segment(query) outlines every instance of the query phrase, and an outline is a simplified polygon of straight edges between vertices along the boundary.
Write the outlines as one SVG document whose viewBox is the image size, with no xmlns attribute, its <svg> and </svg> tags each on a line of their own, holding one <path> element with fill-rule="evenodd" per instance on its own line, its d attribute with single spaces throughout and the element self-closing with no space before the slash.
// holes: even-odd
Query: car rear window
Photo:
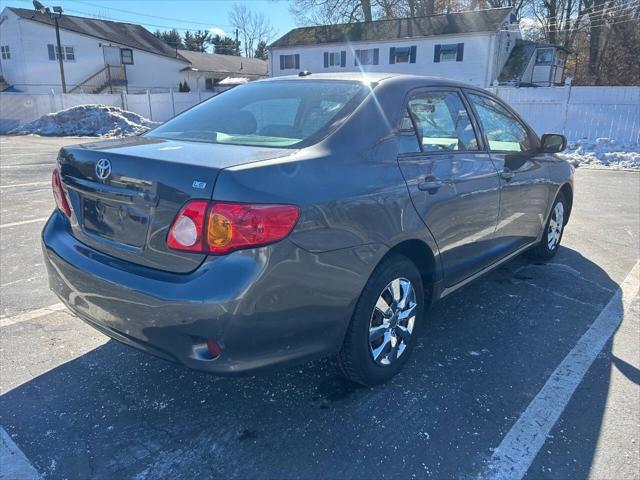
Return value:
<svg viewBox="0 0 640 480">
<path fill-rule="evenodd" d="M 288 80 L 249 83 L 224 92 L 176 117 L 150 132 L 148 136 L 181 140 L 240 145 L 293 148 L 306 144 L 311 144 L 323 137 L 331 126 L 343 119 L 364 99 L 371 89 L 369 85 L 354 81 Z"/>
</svg>

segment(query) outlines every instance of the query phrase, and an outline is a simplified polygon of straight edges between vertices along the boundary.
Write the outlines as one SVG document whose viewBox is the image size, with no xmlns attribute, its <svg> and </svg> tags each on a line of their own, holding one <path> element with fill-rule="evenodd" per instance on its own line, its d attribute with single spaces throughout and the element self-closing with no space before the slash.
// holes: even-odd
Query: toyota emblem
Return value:
<svg viewBox="0 0 640 480">
<path fill-rule="evenodd" d="M 106 180 L 110 177 L 112 168 L 109 160 L 104 158 L 99 160 L 96 164 L 95 168 L 95 172 L 99 180 Z"/>
</svg>

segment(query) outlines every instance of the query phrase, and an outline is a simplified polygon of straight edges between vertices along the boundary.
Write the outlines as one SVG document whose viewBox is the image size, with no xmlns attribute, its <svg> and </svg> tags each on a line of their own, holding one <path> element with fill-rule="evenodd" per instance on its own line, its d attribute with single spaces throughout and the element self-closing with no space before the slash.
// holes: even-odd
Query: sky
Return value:
<svg viewBox="0 0 640 480">
<path fill-rule="evenodd" d="M 62 5 L 64 12 L 71 15 L 101 18 L 140 24 L 152 31 L 176 28 L 183 34 L 185 30 L 212 29 L 214 33 L 220 33 L 220 29 L 229 36 L 233 36 L 233 28 L 229 23 L 228 14 L 235 3 L 243 3 L 254 12 L 262 12 L 269 19 L 275 30 L 274 40 L 296 26 L 293 17 L 289 12 L 288 0 L 248 0 L 243 1 L 231 0 L 39 0 L 46 6 Z M 0 0 L 0 10 L 6 6 L 25 8 L 33 8 L 31 0 Z"/>
</svg>

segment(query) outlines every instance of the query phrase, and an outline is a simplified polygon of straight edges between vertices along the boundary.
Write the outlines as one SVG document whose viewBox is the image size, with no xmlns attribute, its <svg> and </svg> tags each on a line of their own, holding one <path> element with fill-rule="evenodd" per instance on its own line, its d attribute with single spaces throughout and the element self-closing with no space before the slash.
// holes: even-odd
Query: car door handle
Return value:
<svg viewBox="0 0 640 480">
<path fill-rule="evenodd" d="M 444 183 L 443 181 L 436 178 L 432 176 L 425 176 L 422 181 L 418 183 L 418 189 L 422 191 L 427 191 L 431 194 L 435 194 L 438 190 Z"/>
<path fill-rule="evenodd" d="M 509 181 L 513 178 L 515 174 L 514 172 L 507 169 L 506 169 L 499 172 L 499 176 L 503 179 L 508 182 Z"/>
</svg>

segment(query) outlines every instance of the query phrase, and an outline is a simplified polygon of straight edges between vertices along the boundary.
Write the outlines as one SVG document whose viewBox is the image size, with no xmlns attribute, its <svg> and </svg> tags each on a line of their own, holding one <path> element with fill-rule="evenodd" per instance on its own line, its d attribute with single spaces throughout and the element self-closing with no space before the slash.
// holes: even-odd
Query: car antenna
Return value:
<svg viewBox="0 0 640 480">
<path fill-rule="evenodd" d="M 305 70 L 304 71 L 300 71 L 298 75 L 299 77 L 303 77 L 308 76 L 312 74 L 312 72 Z"/>
</svg>

